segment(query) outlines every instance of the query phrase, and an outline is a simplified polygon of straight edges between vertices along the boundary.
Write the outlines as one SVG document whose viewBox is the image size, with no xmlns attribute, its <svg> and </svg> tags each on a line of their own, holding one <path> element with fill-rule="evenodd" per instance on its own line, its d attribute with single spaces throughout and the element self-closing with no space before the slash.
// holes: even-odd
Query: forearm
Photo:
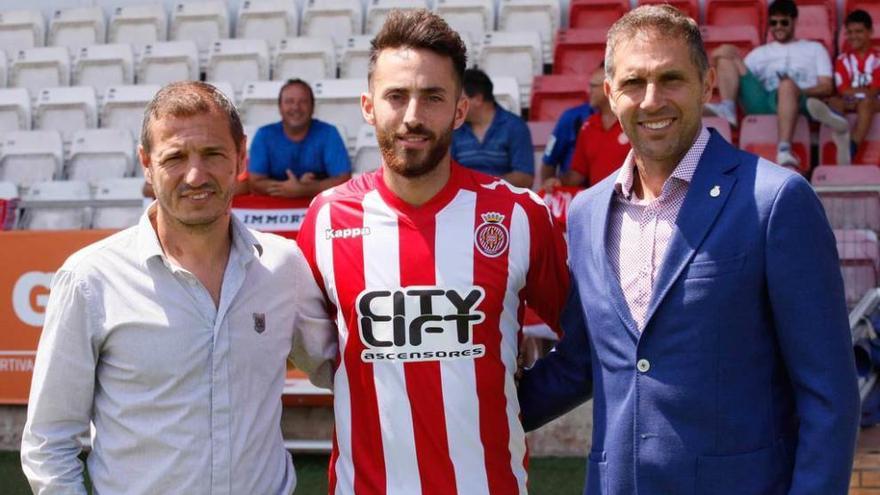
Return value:
<svg viewBox="0 0 880 495">
<path fill-rule="evenodd" d="M 300 196 L 314 196 L 325 190 L 336 186 L 348 181 L 351 177 L 351 173 L 345 173 L 339 175 L 325 178 L 320 180 L 307 182 L 301 182 L 301 186 L 303 187 L 303 194 Z"/>
<path fill-rule="evenodd" d="M 258 175 L 251 173 L 248 178 L 248 183 L 251 194 L 269 195 L 268 188 L 272 183 L 279 182 L 267 177 L 269 176 Z"/>
<path fill-rule="evenodd" d="M 833 92 L 833 86 L 830 81 L 821 81 L 815 86 L 808 88 L 801 89 L 801 91 L 805 96 L 810 97 L 823 97 L 830 96 Z"/>
<path fill-rule="evenodd" d="M 546 182 L 546 180 L 552 178 L 556 176 L 556 167 L 551 166 L 546 164 L 542 164 L 540 168 L 540 181 L 542 184 Z"/>
<path fill-rule="evenodd" d="M 519 171 L 512 171 L 501 177 L 511 184 L 518 187 L 531 188 L 533 184 L 534 179 L 533 175 L 529 174 Z"/>
</svg>

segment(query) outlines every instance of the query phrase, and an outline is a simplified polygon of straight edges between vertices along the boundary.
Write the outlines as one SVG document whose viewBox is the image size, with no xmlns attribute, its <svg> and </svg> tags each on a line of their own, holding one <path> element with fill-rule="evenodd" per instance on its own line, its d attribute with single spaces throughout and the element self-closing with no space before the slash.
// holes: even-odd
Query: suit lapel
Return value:
<svg viewBox="0 0 880 495">
<path fill-rule="evenodd" d="M 652 317 L 672 286 L 690 261 L 710 230 L 730 195 L 736 181 L 736 176 L 725 173 L 737 166 L 739 161 L 734 149 L 713 130 L 710 139 L 697 167 L 676 221 L 676 225 L 652 292 L 651 302 L 645 317 L 645 329 L 649 326 Z"/>
</svg>

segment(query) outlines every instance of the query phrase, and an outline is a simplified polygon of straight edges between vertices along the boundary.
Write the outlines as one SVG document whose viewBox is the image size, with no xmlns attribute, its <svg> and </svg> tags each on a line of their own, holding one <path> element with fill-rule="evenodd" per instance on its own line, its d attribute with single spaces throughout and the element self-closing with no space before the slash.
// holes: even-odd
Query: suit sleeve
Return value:
<svg viewBox="0 0 880 495">
<path fill-rule="evenodd" d="M 575 281 L 573 280 L 566 305 L 561 316 L 561 320 L 565 333 L 562 339 L 549 354 L 538 360 L 532 368 L 525 370 L 519 384 L 518 395 L 521 411 L 522 422 L 526 431 L 531 431 L 570 411 L 592 397 L 592 369 L 593 355 L 588 336 L 588 331 Z"/>
<path fill-rule="evenodd" d="M 769 297 L 781 353 L 793 386 L 799 423 L 798 439 L 790 495 L 846 494 L 849 484 L 859 417 L 859 397 L 843 285 L 834 236 L 827 221 L 821 204 L 808 183 L 799 176 L 791 176 L 783 185 L 775 198 L 769 217 L 767 236 L 766 268 Z"/>
</svg>

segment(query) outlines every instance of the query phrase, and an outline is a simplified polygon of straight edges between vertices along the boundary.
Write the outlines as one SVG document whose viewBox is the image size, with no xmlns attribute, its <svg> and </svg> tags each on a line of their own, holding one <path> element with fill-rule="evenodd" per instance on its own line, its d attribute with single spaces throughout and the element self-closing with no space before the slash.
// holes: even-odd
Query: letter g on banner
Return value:
<svg viewBox="0 0 880 495">
<path fill-rule="evenodd" d="M 47 272 L 32 271 L 24 274 L 16 281 L 12 293 L 12 303 L 15 314 L 25 324 L 36 327 L 42 327 L 44 321 L 45 309 L 48 299 L 48 295 L 53 273 Z"/>
</svg>

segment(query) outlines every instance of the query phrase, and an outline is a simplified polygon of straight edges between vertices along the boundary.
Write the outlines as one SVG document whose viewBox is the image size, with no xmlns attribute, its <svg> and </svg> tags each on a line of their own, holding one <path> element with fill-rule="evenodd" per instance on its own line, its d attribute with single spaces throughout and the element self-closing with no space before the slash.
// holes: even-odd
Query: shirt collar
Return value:
<svg viewBox="0 0 880 495">
<path fill-rule="evenodd" d="M 697 138 L 691 147 L 675 168 L 670 176 L 663 185 L 664 193 L 670 181 L 671 177 L 689 184 L 694 174 L 700 158 L 706 147 L 710 137 L 710 133 L 704 125 Z M 636 166 L 634 158 L 634 151 L 632 148 L 628 154 L 622 167 L 615 181 L 615 189 L 618 194 L 629 200 L 632 196 L 632 191 Z"/>
</svg>

